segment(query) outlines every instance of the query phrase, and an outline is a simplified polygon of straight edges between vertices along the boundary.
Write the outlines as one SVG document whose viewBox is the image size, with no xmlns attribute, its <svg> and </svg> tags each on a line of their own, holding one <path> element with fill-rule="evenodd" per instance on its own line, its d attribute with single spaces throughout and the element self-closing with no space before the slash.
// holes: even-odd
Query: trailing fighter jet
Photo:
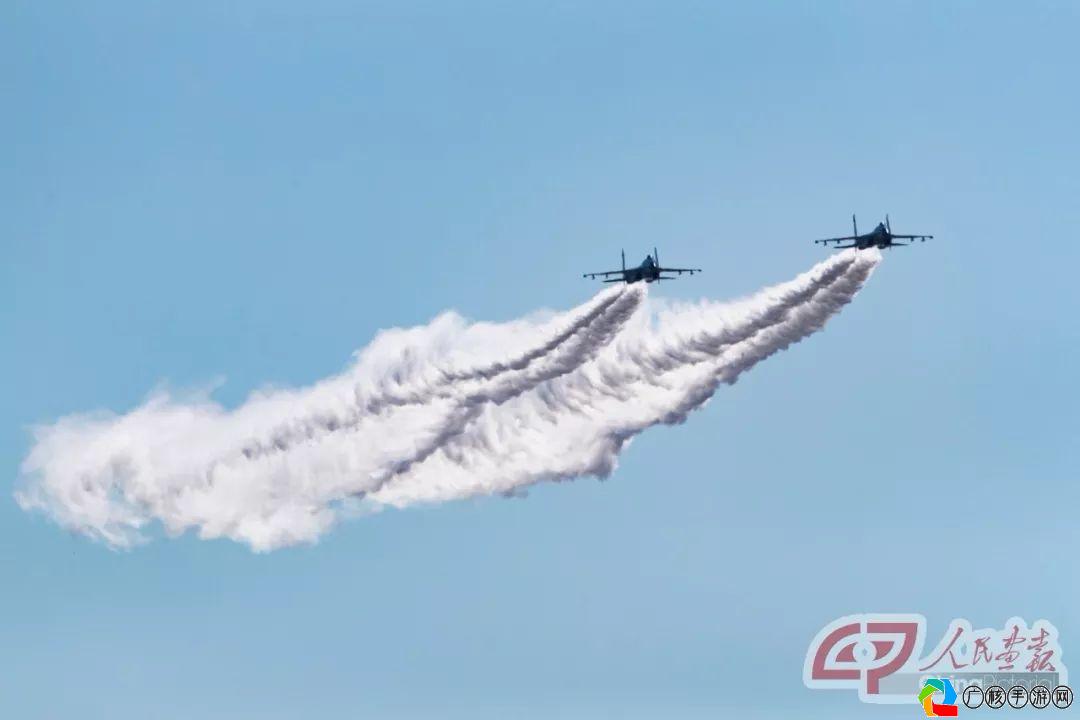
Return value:
<svg viewBox="0 0 1080 720">
<path fill-rule="evenodd" d="M 853 235 L 849 236 L 816 240 L 814 244 L 823 244 L 836 243 L 850 241 L 851 244 L 834 246 L 839 249 L 846 248 L 857 248 L 861 250 L 876 247 L 882 249 L 893 247 L 910 245 L 912 242 L 894 242 L 898 239 L 913 241 L 917 240 L 925 242 L 926 239 L 932 239 L 934 235 L 898 235 L 891 232 L 888 215 L 883 223 L 879 223 L 870 233 L 859 235 L 856 222 L 855 215 L 852 215 Z"/>
<path fill-rule="evenodd" d="M 638 267 L 626 268 L 625 251 L 622 252 L 622 269 L 595 273 L 586 273 L 582 277 L 590 278 L 614 276 L 619 276 L 603 280 L 603 282 L 624 282 L 631 283 L 642 281 L 649 283 L 660 280 L 670 280 L 676 278 L 668 276 L 664 276 L 660 273 L 671 272 L 680 275 L 684 273 L 694 274 L 702 270 L 698 268 L 665 268 L 660 266 L 656 249 L 654 247 L 654 253 L 647 256 Z"/>
</svg>

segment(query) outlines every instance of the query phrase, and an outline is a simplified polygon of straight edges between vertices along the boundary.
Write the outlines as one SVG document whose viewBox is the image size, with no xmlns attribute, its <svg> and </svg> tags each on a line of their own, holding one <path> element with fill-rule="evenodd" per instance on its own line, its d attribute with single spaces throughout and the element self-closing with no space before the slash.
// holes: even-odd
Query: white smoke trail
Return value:
<svg viewBox="0 0 1080 720">
<path fill-rule="evenodd" d="M 629 439 L 653 424 L 682 422 L 690 411 L 706 403 L 720 383 L 734 383 L 743 371 L 821 328 L 827 320 L 853 298 L 881 259 L 879 251 L 839 254 L 795 280 L 734 304 L 704 303 L 673 307 L 656 315 L 643 315 L 593 362 L 500 408 L 487 408 L 462 437 L 444 446 L 429 462 L 371 495 L 367 500 L 375 504 L 402 507 L 418 502 L 442 501 L 483 493 L 517 493 L 526 486 L 545 480 L 564 480 L 585 475 L 606 476 L 613 470 L 619 452 Z"/>
<path fill-rule="evenodd" d="M 36 444 L 24 464 L 25 488 L 16 497 L 22 506 L 44 509 L 62 524 L 123 547 L 140 540 L 139 529 L 156 518 L 174 535 L 194 526 L 203 537 L 229 536 L 262 548 L 317 538 L 334 521 L 334 501 L 378 487 L 384 475 L 430 452 L 438 442 L 453 436 L 479 402 L 499 402 L 580 365 L 608 343 L 645 297 L 641 287 L 607 289 L 579 309 L 545 322 L 465 325 L 456 315 L 444 315 L 425 328 L 384 332 L 361 354 L 350 371 L 305 390 L 261 393 L 229 412 L 207 399 L 179 403 L 161 393 L 127 416 L 73 416 L 35 430 Z M 493 360 L 500 353 L 511 361 Z M 358 406 L 367 414 L 357 418 Z"/>
<path fill-rule="evenodd" d="M 804 275 L 739 302 L 680 305 L 653 312 L 643 306 L 644 290 L 638 285 L 604 291 L 578 309 L 547 321 L 468 325 L 451 313 L 424 327 L 380 333 L 346 373 L 303 390 L 263 392 L 230 412 L 207 399 L 176 401 L 162 394 L 124 416 L 71 416 L 35 430 L 35 445 L 24 463 L 18 501 L 24 509 L 41 509 L 61 524 L 122 548 L 142 540 L 145 526 L 158 520 L 171 535 L 195 528 L 202 538 L 229 537 L 261 550 L 316 540 L 340 516 L 342 503 L 359 499 L 366 507 L 400 506 L 488 493 L 513 493 L 539 481 L 609 474 L 627 440 L 653 424 L 679 422 L 708 400 L 720 383 L 731 383 L 754 364 L 817 330 L 858 292 L 881 258 L 876 251 L 835 254 Z"/>
</svg>

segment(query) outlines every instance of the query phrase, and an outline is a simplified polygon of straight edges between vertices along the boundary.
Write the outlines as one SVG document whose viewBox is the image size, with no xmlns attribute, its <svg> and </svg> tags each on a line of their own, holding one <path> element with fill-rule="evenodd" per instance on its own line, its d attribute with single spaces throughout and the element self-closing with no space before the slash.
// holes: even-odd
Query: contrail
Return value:
<svg viewBox="0 0 1080 720">
<path fill-rule="evenodd" d="M 182 401 L 160 394 L 126 415 L 75 415 L 34 429 L 35 443 L 24 463 L 16 499 L 25 510 L 40 509 L 60 524 L 120 548 L 145 540 L 147 527 L 158 521 L 171 536 L 193 529 L 203 538 L 229 537 L 261 551 L 319 539 L 349 507 L 370 510 L 494 493 L 516 494 L 536 482 L 610 475 L 626 442 L 653 424 L 680 422 L 711 398 L 719 384 L 732 382 L 760 361 L 815 332 L 855 296 L 880 261 L 880 253 L 848 251 L 835 255 L 793 280 L 732 303 L 707 302 L 650 307 L 640 284 L 606 290 L 575 310 L 543 320 L 469 324 L 448 313 L 424 327 L 381 332 L 345 373 L 302 390 L 262 391 L 231 411 L 204 397 Z"/>
</svg>

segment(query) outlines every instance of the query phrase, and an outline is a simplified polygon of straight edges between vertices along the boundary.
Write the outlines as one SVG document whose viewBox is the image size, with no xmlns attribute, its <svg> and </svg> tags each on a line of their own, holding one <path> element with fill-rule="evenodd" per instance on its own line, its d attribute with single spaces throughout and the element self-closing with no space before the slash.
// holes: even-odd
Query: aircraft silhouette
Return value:
<svg viewBox="0 0 1080 720">
<path fill-rule="evenodd" d="M 692 274 L 701 272 L 701 268 L 665 268 L 659 265 L 658 251 L 654 248 L 653 255 L 647 255 L 638 267 L 626 268 L 625 251 L 622 252 L 622 270 L 617 270 L 584 274 L 583 277 L 588 278 L 620 276 L 603 280 L 603 282 L 621 282 L 632 283 L 642 281 L 649 283 L 661 280 L 670 280 L 676 278 L 668 276 L 664 276 L 660 273 L 671 272 L 680 275 L 684 273 Z"/>
<path fill-rule="evenodd" d="M 912 242 L 894 242 L 898 239 L 919 240 L 923 242 L 927 239 L 932 239 L 934 235 L 901 235 L 892 233 L 888 216 L 869 233 L 859 235 L 854 213 L 852 217 L 853 225 L 853 235 L 849 236 L 816 240 L 813 243 L 826 245 L 839 242 L 852 241 L 847 245 L 835 245 L 837 249 L 848 248 L 867 249 L 873 247 L 882 249 L 910 245 Z"/>
</svg>

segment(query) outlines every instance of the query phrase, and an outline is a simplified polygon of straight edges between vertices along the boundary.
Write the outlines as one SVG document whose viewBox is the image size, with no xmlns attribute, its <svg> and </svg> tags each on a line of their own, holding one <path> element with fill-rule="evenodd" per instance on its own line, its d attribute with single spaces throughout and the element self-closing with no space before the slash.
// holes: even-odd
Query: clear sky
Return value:
<svg viewBox="0 0 1080 720">
<path fill-rule="evenodd" d="M 820 626 L 848 612 L 922 612 L 935 639 L 954 616 L 997 627 L 1012 615 L 1049 619 L 1060 628 L 1065 660 L 1080 674 L 1080 608 L 1075 566 L 1080 438 L 1076 264 L 1080 187 L 1079 9 L 1075 3 L 668 3 L 8 2 L 0 8 L 0 127 L 1 461 L 8 480 L 0 515 L 0 717 L 101 719 L 640 717 L 916 717 L 918 707 L 866 708 L 850 693 L 807 691 L 800 680 L 805 648 Z M 345 522 L 316 545 L 258 555 L 232 541 L 165 540 L 117 553 L 21 511 L 10 495 L 34 425 L 75 411 L 131 409 L 159 384 L 192 388 L 226 378 L 216 397 L 232 406 L 263 385 L 301 386 L 340 370 L 379 328 L 418 324 L 451 307 L 474 319 L 509 320 L 540 307 L 571 308 L 597 290 L 579 275 L 659 247 L 662 260 L 706 268 L 705 274 L 651 289 L 670 298 L 732 298 L 806 270 L 825 253 L 809 239 L 846 233 L 853 211 L 868 228 L 888 211 L 895 231 L 935 233 L 937 240 L 890 254 L 862 294 L 822 333 L 757 367 L 682 426 L 653 429 L 634 441 L 612 478 L 536 487 L 524 501 L 490 497 Z"/>
</svg>

